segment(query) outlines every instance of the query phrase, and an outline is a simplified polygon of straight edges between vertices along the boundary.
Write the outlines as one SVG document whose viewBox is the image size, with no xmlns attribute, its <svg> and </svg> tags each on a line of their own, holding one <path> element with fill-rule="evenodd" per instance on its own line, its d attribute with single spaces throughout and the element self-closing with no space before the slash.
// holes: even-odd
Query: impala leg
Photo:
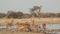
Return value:
<svg viewBox="0 0 60 34">
<path fill-rule="evenodd" d="M 42 30 L 44 34 L 46 34 L 46 24 L 42 24 Z"/>
</svg>

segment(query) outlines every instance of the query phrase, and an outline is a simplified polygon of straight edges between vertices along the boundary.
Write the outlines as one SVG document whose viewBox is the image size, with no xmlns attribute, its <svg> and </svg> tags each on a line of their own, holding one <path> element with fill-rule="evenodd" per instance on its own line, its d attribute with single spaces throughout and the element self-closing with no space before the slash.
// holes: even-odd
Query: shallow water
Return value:
<svg viewBox="0 0 60 34">
<path fill-rule="evenodd" d="M 60 24 L 48 24 L 47 23 L 46 28 L 51 29 L 60 29 Z M 14 29 L 17 27 L 15 25 L 10 27 L 12 27 Z M 0 26 L 0 28 L 6 28 L 6 26 Z M 55 34 L 60 34 L 60 32 L 55 32 Z"/>
<path fill-rule="evenodd" d="M 60 29 L 60 24 L 48 24 L 47 23 L 46 28 L 51 29 Z"/>
</svg>

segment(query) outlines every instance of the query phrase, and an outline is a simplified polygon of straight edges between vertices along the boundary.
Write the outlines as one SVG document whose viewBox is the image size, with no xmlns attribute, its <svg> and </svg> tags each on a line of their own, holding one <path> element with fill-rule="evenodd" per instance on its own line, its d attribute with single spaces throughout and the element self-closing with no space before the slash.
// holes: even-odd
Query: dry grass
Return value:
<svg viewBox="0 0 60 34">
<path fill-rule="evenodd" d="M 60 24 L 60 18 L 33 18 L 35 22 L 35 24 L 39 24 L 37 23 L 43 24 L 41 23 L 46 24 Z M 32 18 L 27 19 L 7 19 L 3 18 L 5 19 L 0 19 L 0 24 L 1 24 L 5 25 L 8 21 L 9 23 L 13 20 L 13 24 L 16 24 L 17 22 L 22 23 L 29 22 L 31 25 L 32 21 Z"/>
</svg>

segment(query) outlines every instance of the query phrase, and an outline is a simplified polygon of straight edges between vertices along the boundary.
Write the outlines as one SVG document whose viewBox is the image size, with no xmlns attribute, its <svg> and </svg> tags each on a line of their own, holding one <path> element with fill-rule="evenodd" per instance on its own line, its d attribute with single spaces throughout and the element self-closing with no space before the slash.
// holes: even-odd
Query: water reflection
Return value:
<svg viewBox="0 0 60 34">
<path fill-rule="evenodd" d="M 60 29 L 60 24 L 46 24 L 46 28 L 49 29 Z M 0 28 L 6 28 L 6 26 L 0 26 Z M 10 27 L 15 28 L 17 27 L 14 25 Z"/>
<path fill-rule="evenodd" d="M 60 24 L 46 24 L 46 28 L 49 29 L 60 29 Z M 11 26 L 11 28 L 16 29 L 17 28 L 16 25 L 12 25 L 14 26 Z M 51 33 L 60 34 L 60 32 L 53 32 Z M 0 26 L 0 28 L 6 28 L 6 26 Z M 41 25 L 40 23 L 39 25 Z"/>
<path fill-rule="evenodd" d="M 60 24 L 48 24 L 47 23 L 46 28 L 51 29 L 60 29 Z"/>
<path fill-rule="evenodd" d="M 0 28 L 6 28 L 6 26 L 0 26 Z M 11 26 L 11 28 L 16 28 L 15 24 L 14 26 Z"/>
</svg>

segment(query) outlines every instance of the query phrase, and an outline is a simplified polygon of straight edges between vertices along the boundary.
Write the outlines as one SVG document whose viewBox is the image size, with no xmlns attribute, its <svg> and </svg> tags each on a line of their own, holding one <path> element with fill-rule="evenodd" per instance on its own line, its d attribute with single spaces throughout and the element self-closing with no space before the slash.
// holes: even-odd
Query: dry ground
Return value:
<svg viewBox="0 0 60 34">
<path fill-rule="evenodd" d="M 15 33 L 7 32 L 0 32 L 0 34 L 44 34 L 42 33 L 37 33 L 25 32 L 13 32 Z"/>
<path fill-rule="evenodd" d="M 13 20 L 13 24 L 16 24 L 18 22 L 22 23 L 29 22 L 31 24 L 33 19 L 34 19 L 35 24 L 39 24 L 37 23 L 43 24 L 41 23 L 46 24 L 60 24 L 60 18 L 33 18 L 23 19 L 10 19 L 12 18 L 8 19 L 4 18 L 0 18 L 0 24 L 5 25 L 8 21 L 9 23 Z"/>
<path fill-rule="evenodd" d="M 2 30 L 1 29 L 0 34 L 42 34 L 44 33 L 40 33 L 30 32 L 23 32 L 17 31 L 19 32 L 15 31 L 10 31 Z"/>
</svg>

